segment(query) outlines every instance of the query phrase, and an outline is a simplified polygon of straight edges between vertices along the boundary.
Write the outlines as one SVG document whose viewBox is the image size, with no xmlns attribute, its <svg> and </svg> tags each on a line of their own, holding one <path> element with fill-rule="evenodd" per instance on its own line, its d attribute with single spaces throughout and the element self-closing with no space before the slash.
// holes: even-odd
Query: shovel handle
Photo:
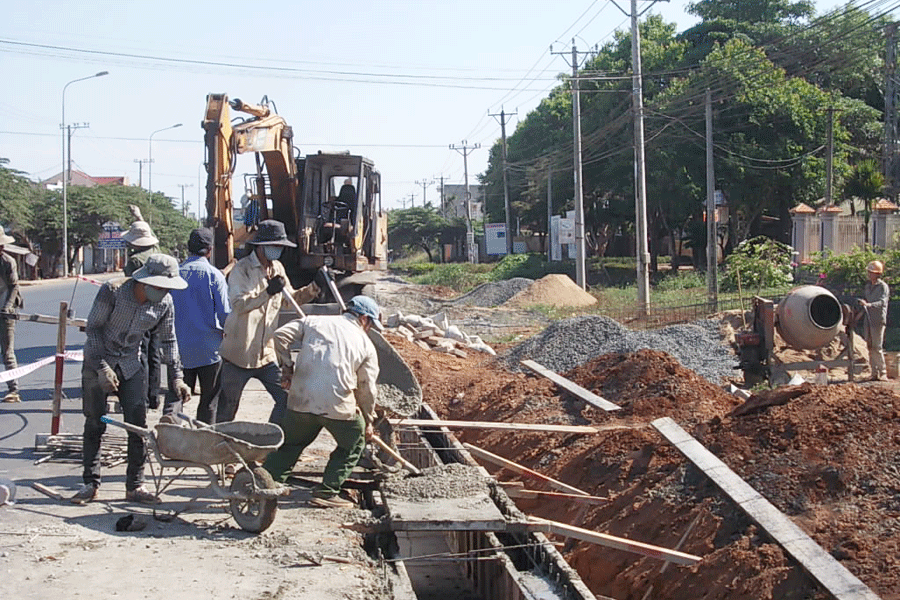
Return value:
<svg viewBox="0 0 900 600">
<path fill-rule="evenodd" d="M 374 436 L 370 439 L 397 461 L 406 469 L 414 475 L 422 475 L 421 471 L 414 465 L 401 456 L 399 453 L 377 436 Z"/>
<path fill-rule="evenodd" d="M 143 428 L 130 424 L 116 420 L 104 415 L 100 420 L 104 423 L 122 428 L 132 433 L 145 437 L 149 437 L 152 435 L 151 430 Z"/>
<path fill-rule="evenodd" d="M 285 289 L 282 289 L 282 294 L 289 302 L 297 313 L 301 318 L 305 318 L 306 315 L 292 295 Z"/>
</svg>

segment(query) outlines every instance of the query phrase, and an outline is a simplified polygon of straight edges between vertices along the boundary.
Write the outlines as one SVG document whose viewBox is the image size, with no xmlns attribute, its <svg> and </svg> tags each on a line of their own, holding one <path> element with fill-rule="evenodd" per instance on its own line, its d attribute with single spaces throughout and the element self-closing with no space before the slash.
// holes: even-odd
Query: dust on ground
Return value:
<svg viewBox="0 0 900 600">
<path fill-rule="evenodd" d="M 624 408 L 607 414 L 559 391 L 548 380 L 504 369 L 501 358 L 473 357 L 466 359 L 428 352 L 401 339 L 396 346 L 419 378 L 426 399 L 443 418 L 534 423 L 625 424 L 631 427 L 593 436 L 468 430 L 458 433 L 459 438 L 610 501 L 598 506 L 549 501 L 520 500 L 516 502 L 526 513 L 674 549 L 685 532 L 691 530 L 680 550 L 705 557 L 696 566 L 671 566 L 661 575 L 662 562 L 563 538 L 565 556 L 595 594 L 618 598 L 640 598 L 653 585 L 652 598 L 674 600 L 696 597 L 736 600 L 824 598 L 824 594 L 787 554 L 652 429 L 642 424 L 669 415 L 691 432 L 885 600 L 900 600 L 900 470 L 900 399 L 889 386 L 848 384 L 813 387 L 787 404 L 742 417 L 727 416 L 741 402 L 662 352 L 651 350 L 599 356 L 564 375 Z M 485 465 L 506 481 L 517 475 Z"/>
</svg>

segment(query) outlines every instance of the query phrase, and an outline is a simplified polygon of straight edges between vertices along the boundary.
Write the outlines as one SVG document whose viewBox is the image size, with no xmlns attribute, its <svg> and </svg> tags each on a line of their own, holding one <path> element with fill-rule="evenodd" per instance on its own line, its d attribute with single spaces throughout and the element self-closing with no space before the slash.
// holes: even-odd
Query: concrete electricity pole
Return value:
<svg viewBox="0 0 900 600">
<path fill-rule="evenodd" d="M 187 210 L 185 202 L 184 193 L 185 188 L 193 187 L 193 184 L 177 184 L 181 188 L 182 210 L 183 216 L 187 216 Z"/>
<path fill-rule="evenodd" d="M 467 160 L 468 155 L 474 150 L 480 148 L 480 144 L 476 143 L 469 147 L 467 140 L 462 140 L 461 146 L 450 144 L 450 149 L 455 150 L 463 155 L 464 161 L 465 207 L 466 211 L 467 233 L 467 245 L 468 261 L 471 263 L 476 263 L 476 251 L 472 218 L 471 194 L 469 190 Z"/>
<path fill-rule="evenodd" d="M 424 209 L 426 202 L 426 190 L 428 186 L 434 183 L 434 180 L 430 181 L 424 180 L 419 181 L 415 181 L 417 185 L 421 185 L 423 189 L 423 198 L 422 205 Z"/>
<path fill-rule="evenodd" d="M 717 271 L 717 232 L 715 192 L 715 180 L 713 156 L 713 122 L 711 92 L 707 88 L 706 93 L 706 167 L 707 205 L 706 209 L 707 231 L 707 276 L 708 298 L 711 313 L 717 311 L 717 294 L 718 290 Z"/>
<path fill-rule="evenodd" d="M 506 236 L 506 249 L 507 255 L 513 255 L 513 240 L 511 216 L 511 212 L 508 185 L 507 149 L 506 126 L 506 117 L 507 115 L 501 106 L 501 113 L 497 114 L 488 114 L 494 117 L 500 117 L 502 140 L 502 167 L 503 183 L 504 201 Z M 509 114 L 513 116 L 517 115 L 517 111 Z"/>
<path fill-rule="evenodd" d="M 586 278 L 584 232 L 583 188 L 582 183 L 582 152 L 580 114 L 580 94 L 578 70 L 579 66 L 578 52 L 573 40 L 571 55 L 573 106 L 574 169 L 575 223 L 576 253 L 576 282 L 579 287 L 586 290 Z M 560 52 L 553 52 L 551 46 L 551 53 L 564 55 Z"/>
<path fill-rule="evenodd" d="M 143 164 L 149 164 L 149 159 L 135 159 L 132 161 L 139 164 L 139 180 L 138 187 L 142 189 L 142 170 Z"/>
<path fill-rule="evenodd" d="M 895 200 L 898 189 L 896 174 L 898 132 L 897 121 L 897 67 L 896 44 L 897 23 L 890 23 L 885 28 L 886 43 L 885 64 L 885 81 L 884 140 L 883 173 L 891 198 Z"/>
<path fill-rule="evenodd" d="M 651 0 L 648 7 L 640 14 L 637 9 L 637 0 L 631 0 L 631 9 L 630 13 L 623 10 L 615 1 L 611 0 L 622 12 L 631 18 L 632 57 L 633 75 L 632 74 L 635 148 L 635 197 L 636 212 L 635 217 L 636 231 L 638 303 L 645 315 L 649 313 L 649 262 L 646 196 L 646 176 L 643 117 L 641 53 L 640 44 L 639 17 L 659 0 Z"/>
</svg>

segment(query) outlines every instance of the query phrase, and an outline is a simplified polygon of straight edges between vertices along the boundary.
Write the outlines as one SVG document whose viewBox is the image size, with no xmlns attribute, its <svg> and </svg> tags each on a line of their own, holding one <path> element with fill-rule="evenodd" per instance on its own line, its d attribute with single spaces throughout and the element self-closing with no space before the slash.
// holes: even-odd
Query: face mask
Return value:
<svg viewBox="0 0 900 600">
<path fill-rule="evenodd" d="M 272 261 L 279 259 L 281 255 L 283 250 L 283 246 L 271 245 L 264 245 L 263 248 L 264 254 L 268 260 Z"/>
<path fill-rule="evenodd" d="M 155 303 L 159 302 L 165 297 L 168 292 L 168 289 L 159 288 L 145 285 L 144 291 L 147 298 L 150 302 Z"/>
</svg>

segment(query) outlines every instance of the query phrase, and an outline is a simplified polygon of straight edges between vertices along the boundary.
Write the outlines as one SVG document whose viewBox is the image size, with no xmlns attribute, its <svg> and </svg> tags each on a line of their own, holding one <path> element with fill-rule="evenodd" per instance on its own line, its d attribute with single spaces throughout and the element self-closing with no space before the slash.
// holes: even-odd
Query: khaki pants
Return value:
<svg viewBox="0 0 900 600">
<path fill-rule="evenodd" d="M 883 344 L 885 329 L 885 325 L 879 326 L 871 326 L 867 328 L 867 345 L 869 353 L 869 360 L 873 378 L 886 377 L 886 370 L 885 359 L 883 349 Z"/>
</svg>

